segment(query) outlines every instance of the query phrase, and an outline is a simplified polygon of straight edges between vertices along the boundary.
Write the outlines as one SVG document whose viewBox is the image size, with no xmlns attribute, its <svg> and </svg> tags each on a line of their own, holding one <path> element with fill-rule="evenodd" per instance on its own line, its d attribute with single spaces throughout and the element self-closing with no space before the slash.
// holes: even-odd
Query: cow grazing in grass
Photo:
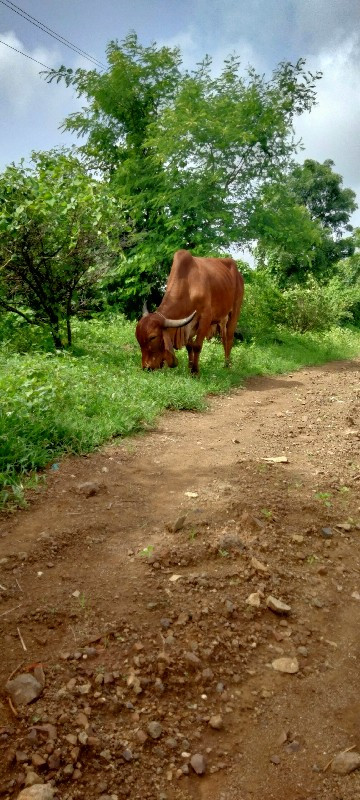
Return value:
<svg viewBox="0 0 360 800">
<path fill-rule="evenodd" d="M 136 336 L 142 352 L 142 368 L 151 370 L 158 369 L 167 364 L 171 367 L 176 367 L 177 363 L 174 351 L 186 346 L 191 373 L 198 373 L 199 357 L 204 339 L 220 333 L 225 353 L 225 365 L 228 366 L 235 331 L 244 295 L 244 280 L 235 263 L 231 258 L 209 258 L 195 257 L 185 250 L 180 250 L 175 253 L 163 300 L 155 312 L 149 313 L 145 306 L 143 315 L 136 327 Z"/>
</svg>

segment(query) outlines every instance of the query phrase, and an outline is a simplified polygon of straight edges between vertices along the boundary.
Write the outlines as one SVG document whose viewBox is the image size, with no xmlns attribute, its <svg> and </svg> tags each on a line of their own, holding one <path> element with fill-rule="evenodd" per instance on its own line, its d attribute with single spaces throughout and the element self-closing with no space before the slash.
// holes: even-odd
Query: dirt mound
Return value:
<svg viewBox="0 0 360 800">
<path fill-rule="evenodd" d="M 208 413 L 165 413 L 154 431 L 88 457 L 64 459 L 58 471 L 49 471 L 47 489 L 34 497 L 28 509 L 2 518 L 0 525 L 0 797 L 15 799 L 24 785 L 52 784 L 61 800 L 121 798 L 165 800 L 289 800 L 351 800 L 360 793 L 360 770 L 339 776 L 332 760 L 339 751 L 360 752 L 358 676 L 360 605 L 360 391 L 360 361 L 316 367 L 285 377 L 249 380 L 245 389 L 213 400 Z M 39 697 L 30 704 L 16 707 L 4 689 L 9 678 L 34 669 L 41 662 L 46 680 Z"/>
</svg>

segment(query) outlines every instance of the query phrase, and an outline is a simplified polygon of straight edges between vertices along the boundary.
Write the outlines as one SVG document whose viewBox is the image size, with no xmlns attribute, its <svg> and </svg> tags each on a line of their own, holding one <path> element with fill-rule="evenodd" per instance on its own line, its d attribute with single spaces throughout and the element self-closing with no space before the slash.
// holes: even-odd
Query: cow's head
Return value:
<svg viewBox="0 0 360 800">
<path fill-rule="evenodd" d="M 152 370 L 162 368 L 166 363 L 170 367 L 177 367 L 177 360 L 175 356 L 174 349 L 169 331 L 169 329 L 182 327 L 188 324 L 195 317 L 196 310 L 186 318 L 178 319 L 170 319 L 166 318 L 159 312 L 149 313 L 144 305 L 143 315 L 136 327 L 136 336 L 140 346 L 142 354 L 142 368 Z"/>
</svg>

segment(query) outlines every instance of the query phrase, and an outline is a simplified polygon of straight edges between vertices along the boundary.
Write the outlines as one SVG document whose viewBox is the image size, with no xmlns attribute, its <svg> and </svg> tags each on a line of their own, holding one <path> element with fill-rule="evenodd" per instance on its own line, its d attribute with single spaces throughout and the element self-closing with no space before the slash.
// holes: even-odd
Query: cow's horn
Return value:
<svg viewBox="0 0 360 800">
<path fill-rule="evenodd" d="M 175 328 L 182 327 L 188 324 L 194 317 L 196 313 L 196 309 L 195 311 L 191 313 L 188 317 L 180 319 L 172 319 L 164 318 L 164 327 L 167 328 Z"/>
<path fill-rule="evenodd" d="M 142 315 L 145 316 L 149 314 L 149 312 L 147 307 L 147 303 L 145 300 L 143 304 Z"/>
</svg>

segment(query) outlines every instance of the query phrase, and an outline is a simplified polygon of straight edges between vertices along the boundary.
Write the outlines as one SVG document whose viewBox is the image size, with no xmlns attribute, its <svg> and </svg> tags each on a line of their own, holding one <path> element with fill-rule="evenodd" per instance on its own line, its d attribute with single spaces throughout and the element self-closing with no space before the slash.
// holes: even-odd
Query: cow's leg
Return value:
<svg viewBox="0 0 360 800">
<path fill-rule="evenodd" d="M 206 318 L 202 317 L 200 321 L 195 340 L 193 341 L 192 348 L 192 362 L 190 368 L 192 374 L 198 374 L 199 370 L 199 358 L 203 343 L 210 328 L 211 324 L 211 318 Z"/>
<path fill-rule="evenodd" d="M 191 373 L 195 375 L 198 375 L 199 371 L 199 367 L 198 366 L 199 362 L 199 358 L 202 347 L 202 345 L 194 343 L 192 350 L 193 355 L 192 356 L 192 361 L 190 365 L 189 363 Z"/>
<path fill-rule="evenodd" d="M 229 356 L 231 348 L 231 344 L 229 350 L 228 345 L 228 319 L 219 325 L 221 338 L 224 349 L 225 357 L 225 366 L 228 367 L 229 365 Z"/>
<path fill-rule="evenodd" d="M 187 344 L 186 347 L 188 354 L 189 368 L 192 373 L 193 369 L 193 365 L 194 357 L 193 345 L 191 342 Z"/>
<path fill-rule="evenodd" d="M 234 339 L 234 335 L 236 328 L 238 319 L 240 312 L 242 300 L 242 295 L 237 299 L 235 308 L 230 312 L 227 323 L 226 328 L 226 340 L 224 344 L 225 358 L 225 366 L 228 367 L 230 366 L 230 355 L 233 344 Z"/>
</svg>

